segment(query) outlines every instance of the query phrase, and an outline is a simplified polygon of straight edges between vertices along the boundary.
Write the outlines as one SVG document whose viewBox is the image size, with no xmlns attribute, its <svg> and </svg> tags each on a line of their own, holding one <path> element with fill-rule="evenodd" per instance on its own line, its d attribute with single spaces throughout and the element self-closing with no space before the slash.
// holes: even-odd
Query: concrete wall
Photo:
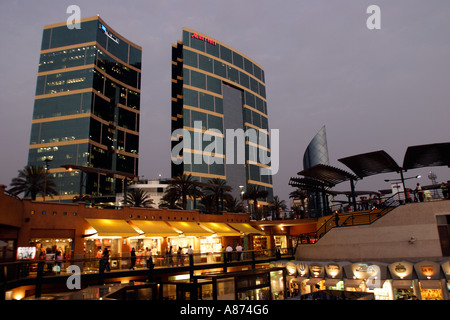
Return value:
<svg viewBox="0 0 450 320">
<path fill-rule="evenodd" d="M 414 203 L 399 207 L 389 213 L 385 216 L 370 225 L 343 227 L 335 228 L 323 236 L 316 244 L 304 245 L 299 246 L 296 253 L 297 260 L 350 260 L 367 261 L 371 260 L 382 261 L 390 261 L 404 259 L 411 261 L 427 259 L 438 260 L 443 258 L 439 236 L 436 215 L 450 215 L 450 200 L 419 203 Z M 408 240 L 412 238 L 416 240 L 412 243 Z"/>
</svg>

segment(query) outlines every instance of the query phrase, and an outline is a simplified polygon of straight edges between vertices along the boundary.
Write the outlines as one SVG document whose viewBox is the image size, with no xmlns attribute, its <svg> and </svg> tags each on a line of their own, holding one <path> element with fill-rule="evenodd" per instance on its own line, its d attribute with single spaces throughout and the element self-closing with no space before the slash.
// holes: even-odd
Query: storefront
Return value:
<svg viewBox="0 0 450 320">
<path fill-rule="evenodd" d="M 334 262 L 330 262 L 325 265 L 325 272 L 326 278 L 322 286 L 329 290 L 337 290 L 341 291 L 344 290 L 344 283 L 342 278 L 343 276 L 343 267 L 341 264 Z"/>
<path fill-rule="evenodd" d="M 220 300 L 283 300 L 285 297 L 285 268 L 270 268 L 268 269 L 258 269 L 246 271 L 222 273 L 207 275 L 200 275 L 194 277 L 196 281 L 205 280 L 212 280 L 213 291 L 216 295 L 213 299 Z"/>
<path fill-rule="evenodd" d="M 402 261 L 393 263 L 388 266 L 392 279 L 393 300 L 412 300 L 417 298 L 419 293 L 416 288 L 414 276 L 414 268 L 413 264 L 406 262 Z"/>
<path fill-rule="evenodd" d="M 346 278 L 344 282 L 344 289 L 347 291 L 373 293 L 376 300 L 388 300 L 392 299 L 392 287 L 390 281 L 388 281 L 388 265 L 383 263 L 375 262 L 362 262 L 360 263 L 353 263 L 345 265 Z"/>
<path fill-rule="evenodd" d="M 85 259 L 92 259 L 84 265 L 87 268 L 97 268 L 99 264 L 98 261 L 105 249 L 109 249 L 110 262 L 110 266 L 112 269 L 121 267 L 128 264 L 128 261 L 121 259 L 124 255 L 128 257 L 131 249 L 126 238 L 137 237 L 140 235 L 126 220 L 112 219 L 85 219 L 90 226 L 89 230 L 85 230 L 84 240 L 84 245 Z"/>
<path fill-rule="evenodd" d="M 443 288 L 442 283 L 440 279 L 440 265 L 437 263 L 429 261 L 424 261 L 414 265 L 415 270 L 418 277 L 418 283 L 420 292 L 420 296 L 421 300 L 443 300 L 443 289 L 447 290 L 447 288 Z"/>
</svg>

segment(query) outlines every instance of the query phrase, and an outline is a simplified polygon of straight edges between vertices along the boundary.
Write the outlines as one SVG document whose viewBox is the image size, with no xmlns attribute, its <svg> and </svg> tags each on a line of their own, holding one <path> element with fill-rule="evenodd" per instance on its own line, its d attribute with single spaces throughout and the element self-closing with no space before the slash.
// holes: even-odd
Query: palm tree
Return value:
<svg viewBox="0 0 450 320">
<path fill-rule="evenodd" d="M 201 203 L 208 204 L 215 204 L 216 213 L 220 211 L 219 205 L 221 201 L 227 199 L 232 196 L 227 192 L 232 189 L 226 183 L 226 181 L 218 178 L 214 178 L 207 181 L 210 185 L 203 188 L 204 196 Z"/>
<path fill-rule="evenodd" d="M 177 190 L 173 188 L 171 189 L 168 188 L 165 192 L 159 204 L 159 208 L 178 209 L 182 209 L 181 205 L 179 202 L 180 197 L 179 196 Z"/>
<path fill-rule="evenodd" d="M 127 204 L 131 204 L 132 207 L 152 207 L 151 205 L 155 202 L 151 199 L 148 193 L 142 189 L 138 188 L 134 188 L 128 190 L 125 201 Z"/>
<path fill-rule="evenodd" d="M 260 186 L 256 185 L 249 185 L 243 197 L 247 200 L 253 200 L 253 211 L 256 216 L 258 213 L 257 209 L 258 207 L 258 199 L 264 199 L 268 196 L 268 192 L 265 190 L 260 190 Z M 257 218 L 259 217 L 254 217 Z"/>
<path fill-rule="evenodd" d="M 287 207 L 286 203 L 285 205 L 285 200 L 280 200 L 278 196 L 274 196 L 273 198 L 273 202 L 271 203 L 273 207 L 273 209 L 276 215 L 278 215 L 280 212 L 281 211 L 286 209 Z"/>
<path fill-rule="evenodd" d="M 234 197 L 230 196 L 232 197 L 228 197 L 225 202 L 225 208 L 227 212 L 235 213 L 239 213 L 243 212 L 243 207 L 242 202 L 238 199 Z"/>
<path fill-rule="evenodd" d="M 23 192 L 25 197 L 31 196 L 31 200 L 36 200 L 36 198 L 39 194 L 47 196 L 48 195 L 52 197 L 58 194 L 54 188 L 56 188 L 56 185 L 52 178 L 48 175 L 47 170 L 42 166 L 25 166 L 23 170 L 19 170 L 18 177 L 12 179 L 11 186 L 13 187 L 8 191 L 13 195 L 17 196 Z"/>
<path fill-rule="evenodd" d="M 174 178 L 167 183 L 171 185 L 167 188 L 166 192 L 171 193 L 172 198 L 175 195 L 182 200 L 181 207 L 184 210 L 186 210 L 187 204 L 187 196 L 196 192 L 194 183 L 195 181 L 191 174 L 187 175 L 185 173 Z"/>
<path fill-rule="evenodd" d="M 307 206 L 305 200 L 307 200 L 308 196 L 307 195 L 307 191 L 299 188 L 295 190 L 290 193 L 289 198 L 291 198 L 296 199 L 301 201 L 301 205 L 304 209 L 304 211 L 308 216 L 308 211 Z M 296 210 L 300 210 L 300 208 L 296 208 Z"/>
</svg>

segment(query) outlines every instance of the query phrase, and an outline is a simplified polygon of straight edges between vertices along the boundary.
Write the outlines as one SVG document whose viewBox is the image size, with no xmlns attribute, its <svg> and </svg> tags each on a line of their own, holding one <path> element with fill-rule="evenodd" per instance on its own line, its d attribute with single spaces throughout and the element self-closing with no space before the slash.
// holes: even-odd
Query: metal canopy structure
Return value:
<svg viewBox="0 0 450 320">
<path fill-rule="evenodd" d="M 353 204 L 356 208 L 356 199 L 355 194 L 354 181 L 359 178 L 353 174 L 341 169 L 323 164 L 318 164 L 314 166 L 297 173 L 307 178 L 302 179 L 298 178 L 291 178 L 290 185 L 293 186 L 308 190 L 322 192 L 323 203 L 327 203 L 325 200 L 325 194 L 331 192 L 325 188 L 330 188 L 340 183 L 351 180 L 351 193 L 353 201 Z"/>
<path fill-rule="evenodd" d="M 330 191 L 325 189 L 331 187 L 333 187 L 323 182 L 314 179 L 306 178 L 300 178 L 294 177 L 290 179 L 289 185 L 298 188 L 305 190 L 316 192 L 323 192 L 323 191 L 327 192 Z"/>
<path fill-rule="evenodd" d="M 359 178 L 363 178 L 368 176 L 385 173 L 394 172 L 400 172 L 402 168 L 398 165 L 392 157 L 383 150 L 377 151 L 343 158 L 338 160 L 339 161 L 351 169 Z"/>
<path fill-rule="evenodd" d="M 445 143 L 441 143 L 425 145 L 413 146 L 408 147 L 404 159 L 403 166 L 403 170 L 407 171 L 407 170 L 425 167 L 440 166 L 446 166 L 450 167 L 450 142 Z"/>
<path fill-rule="evenodd" d="M 350 180 L 356 180 L 359 178 L 354 175 L 341 169 L 337 168 L 327 165 L 319 164 L 304 170 L 298 173 L 298 175 L 301 175 L 315 179 L 316 179 L 325 183 L 332 187 L 340 183 Z"/>
</svg>

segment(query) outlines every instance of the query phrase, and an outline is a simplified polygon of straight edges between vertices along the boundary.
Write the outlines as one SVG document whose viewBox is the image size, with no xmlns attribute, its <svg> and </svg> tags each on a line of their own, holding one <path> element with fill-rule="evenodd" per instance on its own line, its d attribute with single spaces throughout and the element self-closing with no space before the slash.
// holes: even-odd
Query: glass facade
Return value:
<svg viewBox="0 0 450 320">
<path fill-rule="evenodd" d="M 326 128 L 324 125 L 311 141 L 306 150 L 304 154 L 303 163 L 304 169 L 307 169 L 316 165 L 320 164 L 329 165 L 329 160 L 327 143 Z M 308 198 L 309 200 L 308 205 L 309 209 L 309 213 L 311 217 L 316 217 L 326 215 L 325 210 L 326 206 L 324 206 L 323 199 L 321 193 L 319 192 L 308 191 Z"/>
<path fill-rule="evenodd" d="M 49 165 L 50 173 L 54 178 L 60 196 L 58 200 L 70 200 L 81 192 L 99 196 L 111 196 L 122 189 L 121 173 L 138 176 L 139 132 L 141 74 L 142 49 L 119 35 L 97 16 L 81 20 L 81 29 L 68 29 L 65 23 L 51 25 L 44 27 L 36 88 L 28 163 L 30 165 L 45 165 L 44 159 L 52 159 Z M 82 175 L 78 172 L 65 172 L 62 165 L 73 165 L 110 170 L 119 174 L 112 176 L 91 173 Z"/>
<path fill-rule="evenodd" d="M 269 200 L 273 196 L 271 175 L 261 174 L 261 169 L 271 165 L 267 160 L 270 156 L 269 130 L 264 70 L 256 63 L 239 52 L 215 40 L 191 30 L 183 28 L 183 41 L 172 46 L 172 132 L 178 129 L 187 130 L 191 137 L 190 141 L 183 137 L 183 147 L 178 157 L 192 160 L 181 163 L 172 163 L 172 177 L 183 173 L 192 174 L 198 181 L 207 182 L 214 177 L 224 180 L 233 188 L 233 196 L 240 199 L 239 186 L 259 185 L 261 190 L 269 191 Z M 239 145 L 235 140 L 235 159 L 229 158 L 226 148 L 228 135 L 226 130 L 232 130 L 236 133 L 240 130 L 247 134 L 242 147 L 246 158 L 242 162 L 237 156 Z M 180 141 L 172 141 L 173 151 Z M 199 139 L 193 134 L 201 131 L 202 135 Z M 257 138 L 253 141 L 250 132 L 256 134 Z M 196 139 L 203 140 L 196 144 Z"/>
</svg>

